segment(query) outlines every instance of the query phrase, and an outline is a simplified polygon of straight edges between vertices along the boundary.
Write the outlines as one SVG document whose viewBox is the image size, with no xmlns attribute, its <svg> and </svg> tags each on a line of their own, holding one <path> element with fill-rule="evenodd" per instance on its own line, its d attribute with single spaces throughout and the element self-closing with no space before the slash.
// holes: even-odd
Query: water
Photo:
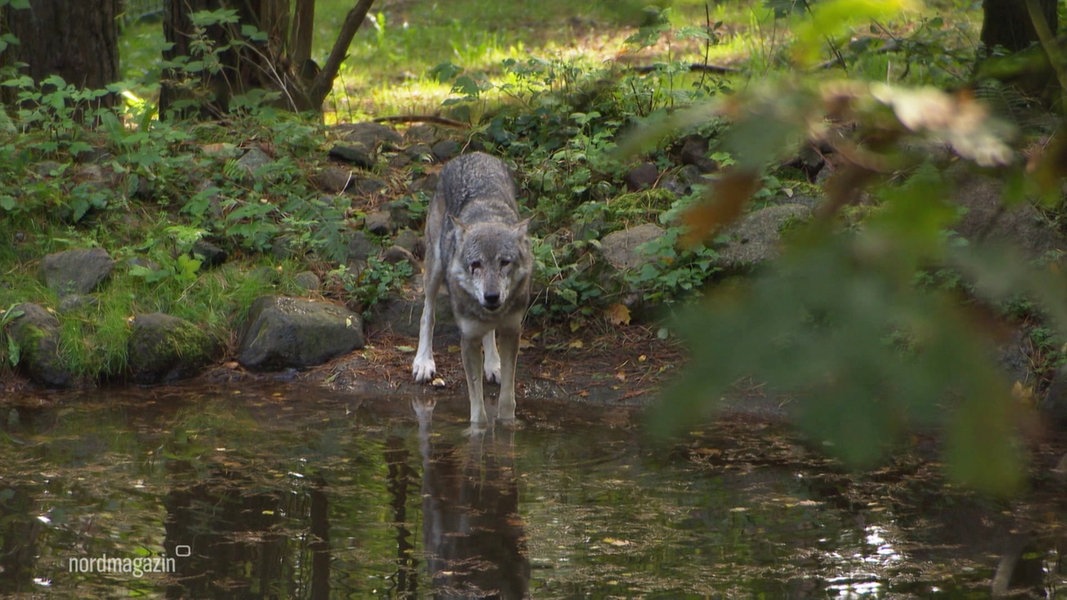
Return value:
<svg viewBox="0 0 1067 600">
<path fill-rule="evenodd" d="M 188 598 L 499 598 L 988 597 L 996 571 L 1022 597 L 1053 597 L 1067 589 L 1061 495 L 1000 504 L 945 487 L 934 465 L 903 459 L 862 477 L 844 473 L 770 423 L 741 419 L 721 423 L 680 444 L 662 445 L 641 436 L 638 417 L 623 410 L 529 402 L 521 412 L 526 427 L 471 435 L 465 428 L 466 400 L 442 396 L 431 421 L 421 425 L 408 399 L 347 396 L 296 384 L 242 389 L 166 388 L 99 391 L 0 410 L 0 594 L 81 597 L 138 596 Z"/>
</svg>

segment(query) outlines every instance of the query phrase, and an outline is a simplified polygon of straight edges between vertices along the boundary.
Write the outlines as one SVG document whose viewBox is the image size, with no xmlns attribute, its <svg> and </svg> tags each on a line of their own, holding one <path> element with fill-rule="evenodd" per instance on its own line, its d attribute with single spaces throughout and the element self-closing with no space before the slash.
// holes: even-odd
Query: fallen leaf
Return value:
<svg viewBox="0 0 1067 600">
<path fill-rule="evenodd" d="M 631 321 L 631 316 L 628 307 L 621 303 L 615 303 L 604 309 L 604 315 L 608 323 L 615 326 L 622 325 L 629 325 Z"/>
</svg>

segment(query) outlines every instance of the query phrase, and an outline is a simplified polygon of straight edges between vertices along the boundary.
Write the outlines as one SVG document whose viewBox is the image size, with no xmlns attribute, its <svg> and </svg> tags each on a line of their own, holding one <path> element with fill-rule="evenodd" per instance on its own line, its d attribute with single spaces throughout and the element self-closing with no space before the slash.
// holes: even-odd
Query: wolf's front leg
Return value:
<svg viewBox="0 0 1067 600">
<path fill-rule="evenodd" d="M 424 280 L 425 297 L 423 311 L 420 322 L 419 342 L 415 357 L 412 364 L 412 372 L 415 380 L 420 383 L 431 381 L 436 372 L 436 367 L 432 351 L 433 332 L 435 325 L 435 318 L 436 296 L 441 280 L 441 274 L 430 271 Z"/>
<path fill-rule="evenodd" d="M 472 426 L 484 426 L 488 420 L 486 414 L 484 403 L 482 372 L 483 363 L 480 338 L 463 336 L 461 343 L 461 353 L 468 390 L 470 405 L 470 421 Z"/>
<path fill-rule="evenodd" d="M 499 383 L 501 380 L 501 359 L 498 353 L 495 331 L 489 331 L 482 339 L 484 373 L 486 381 L 493 383 Z"/>
<path fill-rule="evenodd" d="M 501 375 L 498 405 L 498 419 L 502 421 L 514 421 L 516 408 L 515 387 L 517 360 L 519 349 L 520 331 L 516 329 L 501 329 L 497 338 L 500 354 Z"/>
</svg>

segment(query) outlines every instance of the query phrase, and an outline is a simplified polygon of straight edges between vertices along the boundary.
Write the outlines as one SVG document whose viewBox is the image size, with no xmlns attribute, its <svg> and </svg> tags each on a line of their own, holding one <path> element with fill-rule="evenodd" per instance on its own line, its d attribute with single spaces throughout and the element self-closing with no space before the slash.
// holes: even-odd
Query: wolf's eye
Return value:
<svg viewBox="0 0 1067 600">
<path fill-rule="evenodd" d="M 470 269 L 473 273 L 474 272 L 482 268 L 482 263 L 479 261 L 472 261 L 470 264 Z"/>
<path fill-rule="evenodd" d="M 506 268 L 507 267 L 511 264 L 511 260 L 507 259 L 501 259 L 500 263 L 500 267 L 502 268 Z"/>
</svg>

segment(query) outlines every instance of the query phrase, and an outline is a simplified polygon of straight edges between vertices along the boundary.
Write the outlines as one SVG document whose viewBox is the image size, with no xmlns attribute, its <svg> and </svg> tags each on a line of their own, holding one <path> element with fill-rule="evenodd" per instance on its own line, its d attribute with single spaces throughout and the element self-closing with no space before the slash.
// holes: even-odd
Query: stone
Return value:
<svg viewBox="0 0 1067 600">
<path fill-rule="evenodd" d="M 382 251 L 381 259 L 384 263 L 395 264 L 406 261 L 412 266 L 413 271 L 418 268 L 418 261 L 410 251 L 398 245 L 393 245 Z"/>
<path fill-rule="evenodd" d="M 782 204 L 769 206 L 752 212 L 746 215 L 724 233 L 725 242 L 717 242 L 716 248 L 718 255 L 713 262 L 716 267 L 728 272 L 747 272 L 777 257 L 780 251 L 781 231 L 787 224 L 796 221 L 805 221 L 811 218 L 811 210 L 808 206 L 797 204 Z"/>
<path fill-rule="evenodd" d="M 328 155 L 330 158 L 352 164 L 362 169 L 369 170 L 373 168 L 376 164 L 376 160 L 374 152 L 364 147 L 341 144 L 337 144 L 329 150 Z"/>
<path fill-rule="evenodd" d="M 313 185 L 323 192 L 334 194 L 339 194 L 345 191 L 352 180 L 352 172 L 346 168 L 331 165 L 317 171 L 311 175 L 310 179 Z"/>
<path fill-rule="evenodd" d="M 431 147 L 431 151 L 434 158 L 437 162 L 445 162 L 458 155 L 462 149 L 458 141 L 447 139 L 434 143 Z"/>
<path fill-rule="evenodd" d="M 608 234 L 601 241 L 601 252 L 607 261 L 615 268 L 621 271 L 634 270 L 643 264 L 648 258 L 637 249 L 644 243 L 663 236 L 665 232 L 663 228 L 651 223 L 647 223 Z"/>
<path fill-rule="evenodd" d="M 46 286 L 62 297 L 69 294 L 88 294 L 95 290 L 110 274 L 114 267 L 114 262 L 105 250 L 100 248 L 90 248 L 64 251 L 47 255 L 41 260 L 40 275 Z"/>
<path fill-rule="evenodd" d="M 337 130 L 341 133 L 341 138 L 346 142 L 357 144 L 369 150 L 376 150 L 383 147 L 389 148 L 398 146 L 403 143 L 403 137 L 394 129 L 384 124 L 372 122 L 361 122 L 338 126 Z"/>
<path fill-rule="evenodd" d="M 293 279 L 295 285 L 307 291 L 316 291 L 320 290 L 322 285 L 321 280 L 318 275 L 310 271 L 303 271 L 295 275 Z"/>
<path fill-rule="evenodd" d="M 382 236 L 390 234 L 394 228 L 390 211 L 380 210 L 368 213 L 365 217 L 364 229 L 375 235 Z"/>
<path fill-rule="evenodd" d="M 388 192 L 389 188 L 388 183 L 381 179 L 373 177 L 354 177 L 346 191 L 349 194 L 361 197 L 380 195 Z"/>
<path fill-rule="evenodd" d="M 657 183 L 659 176 L 659 172 L 657 166 L 650 162 L 645 162 L 633 168 L 623 176 L 624 181 L 630 191 L 637 191 L 653 187 Z"/>
<path fill-rule="evenodd" d="M 351 235 L 348 245 L 348 261 L 365 261 L 372 255 L 376 254 L 380 247 L 373 241 L 368 236 L 364 231 L 356 231 Z"/>
<path fill-rule="evenodd" d="M 709 148 L 708 144 L 708 140 L 701 136 L 694 134 L 685 137 L 681 141 L 681 145 L 678 151 L 678 158 L 682 164 L 696 167 L 702 173 L 709 173 L 718 170 L 718 164 L 713 160 L 707 156 Z"/>
<path fill-rule="evenodd" d="M 417 143 L 410 146 L 404 150 L 404 154 L 413 162 L 422 163 L 426 163 L 433 162 L 435 156 L 431 145 L 424 143 Z"/>
<path fill-rule="evenodd" d="M 250 307 L 246 323 L 239 334 L 237 360 L 245 368 L 260 371 L 278 371 L 290 368 L 304 368 L 320 364 L 335 357 L 363 347 L 364 341 L 361 319 L 359 315 L 343 307 L 321 301 L 280 296 L 265 296 L 257 299 Z"/>
<path fill-rule="evenodd" d="M 21 314 L 10 321 L 5 331 L 10 342 L 19 348 L 19 357 L 17 368 L 36 383 L 47 387 L 58 388 L 70 387 L 75 381 L 74 375 L 63 364 L 59 353 L 60 341 L 60 325 L 57 318 L 40 305 L 29 303 L 22 303 L 11 308 L 12 314 Z"/>
<path fill-rule="evenodd" d="M 132 320 L 130 337 L 127 344 L 129 374 L 133 382 L 146 385 L 172 382 L 196 376 L 216 359 L 221 349 L 221 344 L 211 336 L 193 324 L 183 319 L 163 313 L 138 314 Z"/>
<path fill-rule="evenodd" d="M 1009 207 L 1004 205 L 1004 183 L 995 178 L 979 174 L 967 169 L 957 168 L 947 174 L 956 181 L 952 201 L 965 208 L 966 212 L 956 225 L 955 230 L 960 236 L 974 243 L 985 242 L 1001 242 L 1018 246 L 1030 256 L 1037 258 L 1050 252 L 1067 250 L 1067 241 L 1033 205 L 1027 202 L 1019 202 Z"/>
<path fill-rule="evenodd" d="M 262 167 L 272 162 L 272 158 L 258 146 L 251 146 L 241 158 L 237 160 L 237 165 L 247 172 L 250 178 L 254 180 L 258 180 L 262 178 L 257 175 L 257 171 Z"/>
<path fill-rule="evenodd" d="M 191 254 L 195 257 L 201 260 L 201 266 L 204 270 L 216 267 L 224 263 L 228 257 L 228 253 L 221 248 L 205 240 L 202 239 L 195 241 L 191 249 Z"/>
<path fill-rule="evenodd" d="M 394 238 L 394 244 L 408 251 L 417 256 L 422 256 L 424 251 L 421 236 L 415 230 L 405 228 L 397 232 Z"/>
<path fill-rule="evenodd" d="M 1067 365 L 1062 365 L 1055 373 L 1044 398 L 1037 406 L 1046 420 L 1058 431 L 1067 431 Z"/>
</svg>

